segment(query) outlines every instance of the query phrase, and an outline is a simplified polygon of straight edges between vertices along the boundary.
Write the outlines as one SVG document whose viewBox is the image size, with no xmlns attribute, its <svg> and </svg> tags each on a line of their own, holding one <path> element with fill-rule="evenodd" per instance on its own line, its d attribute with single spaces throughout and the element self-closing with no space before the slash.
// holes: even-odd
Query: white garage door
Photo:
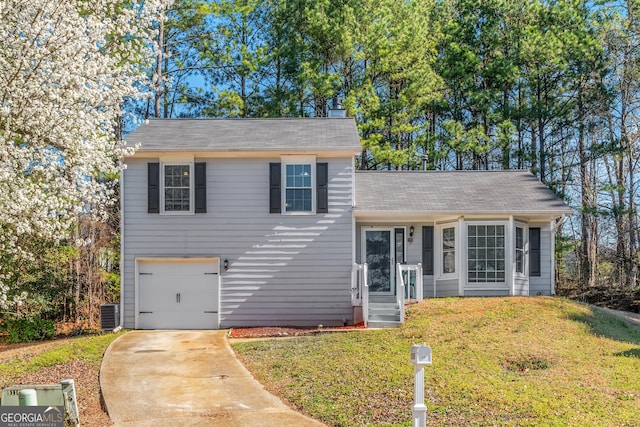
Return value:
<svg viewBox="0 0 640 427">
<path fill-rule="evenodd" d="M 138 328 L 143 329 L 217 329 L 219 325 L 218 309 L 219 305 L 219 259 L 169 260 L 157 260 L 138 261 Z"/>
</svg>

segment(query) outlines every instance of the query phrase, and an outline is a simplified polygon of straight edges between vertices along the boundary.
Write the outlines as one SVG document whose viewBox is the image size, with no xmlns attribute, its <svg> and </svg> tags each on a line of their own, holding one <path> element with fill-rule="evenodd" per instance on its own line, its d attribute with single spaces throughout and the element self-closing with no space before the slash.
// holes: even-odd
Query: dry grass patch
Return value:
<svg viewBox="0 0 640 427">
<path fill-rule="evenodd" d="M 247 366 L 266 386 L 296 407 L 332 425 L 410 426 L 413 389 L 413 368 L 408 361 L 411 344 L 426 342 L 433 349 L 433 365 L 426 368 L 425 383 L 429 425 L 502 425 L 506 426 L 569 425 L 632 426 L 640 417 L 640 328 L 631 326 L 598 310 L 558 298 L 513 298 L 432 299 L 411 307 L 405 325 L 397 330 L 369 331 L 234 344 L 236 350 Z"/>
</svg>

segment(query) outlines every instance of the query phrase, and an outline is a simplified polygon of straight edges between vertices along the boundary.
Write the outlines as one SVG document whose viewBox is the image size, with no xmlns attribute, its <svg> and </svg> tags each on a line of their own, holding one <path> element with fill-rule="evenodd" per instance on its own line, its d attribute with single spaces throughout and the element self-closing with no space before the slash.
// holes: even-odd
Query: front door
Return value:
<svg viewBox="0 0 640 427">
<path fill-rule="evenodd" d="M 370 292 L 382 295 L 391 295 L 393 291 L 392 284 L 394 279 L 393 234 L 393 229 L 372 228 L 365 230 L 364 247 L 364 260 L 368 265 L 368 280 Z"/>
</svg>

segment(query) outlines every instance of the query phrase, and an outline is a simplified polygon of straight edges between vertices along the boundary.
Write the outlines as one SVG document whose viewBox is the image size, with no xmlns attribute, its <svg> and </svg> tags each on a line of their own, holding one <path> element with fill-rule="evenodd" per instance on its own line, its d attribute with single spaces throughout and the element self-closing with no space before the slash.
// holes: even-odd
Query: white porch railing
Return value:
<svg viewBox="0 0 640 427">
<path fill-rule="evenodd" d="M 406 291 L 406 295 L 404 290 L 402 294 L 407 300 L 413 299 L 419 302 L 423 300 L 423 271 L 421 263 L 415 265 L 405 264 L 397 264 L 397 282 L 402 282 Z"/>
<path fill-rule="evenodd" d="M 368 273 L 368 267 L 366 263 L 362 264 L 354 263 L 352 269 L 352 279 L 351 294 L 352 306 L 362 306 L 362 314 L 365 328 L 368 324 L 369 298 Z"/>
</svg>

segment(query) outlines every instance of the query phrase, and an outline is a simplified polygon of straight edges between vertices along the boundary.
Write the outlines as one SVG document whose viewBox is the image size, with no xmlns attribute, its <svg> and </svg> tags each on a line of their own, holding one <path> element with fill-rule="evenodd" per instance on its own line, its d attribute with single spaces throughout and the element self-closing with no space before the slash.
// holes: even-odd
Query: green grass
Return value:
<svg viewBox="0 0 640 427">
<path fill-rule="evenodd" d="M 509 426 L 636 426 L 640 419 L 640 328 L 631 326 L 598 310 L 558 298 L 514 298 L 431 299 L 410 307 L 406 324 L 397 329 L 319 335 L 292 339 L 233 343 L 234 348 L 245 364 L 269 390 L 279 395 L 294 406 L 331 425 L 344 426 L 410 426 L 413 400 L 413 367 L 409 362 L 409 350 L 412 344 L 427 342 L 433 350 L 433 364 L 425 368 L 425 402 L 428 408 L 427 425 L 476 426 L 492 425 Z"/>
<path fill-rule="evenodd" d="M 43 351 L 36 351 L 32 356 L 16 358 L 12 360 L 3 362 L 0 366 L 0 386 L 4 386 L 14 381 L 24 373 L 35 371 L 46 367 L 69 362 L 75 359 L 79 359 L 91 363 L 100 363 L 103 354 L 106 349 L 113 340 L 124 333 L 124 331 L 116 334 L 111 333 L 86 336 L 59 340 L 51 342 L 51 348 Z"/>
</svg>

